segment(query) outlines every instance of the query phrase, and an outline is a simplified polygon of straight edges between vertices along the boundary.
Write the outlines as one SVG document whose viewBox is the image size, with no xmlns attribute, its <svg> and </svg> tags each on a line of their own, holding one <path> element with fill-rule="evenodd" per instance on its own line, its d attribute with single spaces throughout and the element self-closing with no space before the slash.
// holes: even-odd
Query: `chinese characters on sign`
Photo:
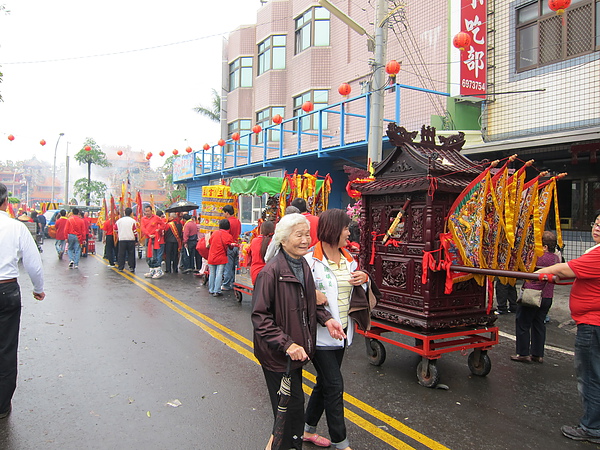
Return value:
<svg viewBox="0 0 600 450">
<path fill-rule="evenodd" d="M 461 29 L 470 34 L 471 38 L 471 45 L 461 53 L 460 84 L 460 94 L 466 96 L 478 97 L 485 98 L 482 94 L 486 94 L 486 62 L 487 50 L 486 46 L 487 32 L 487 11 L 486 0 L 461 0 Z"/>
</svg>

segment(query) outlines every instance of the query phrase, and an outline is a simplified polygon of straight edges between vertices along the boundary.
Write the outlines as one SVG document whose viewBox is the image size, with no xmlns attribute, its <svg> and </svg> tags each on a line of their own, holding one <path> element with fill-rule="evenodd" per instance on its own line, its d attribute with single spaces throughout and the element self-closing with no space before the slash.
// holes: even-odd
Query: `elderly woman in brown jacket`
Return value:
<svg viewBox="0 0 600 450">
<path fill-rule="evenodd" d="M 309 268 L 303 256 L 308 252 L 310 241 L 310 226 L 308 220 L 300 214 L 288 214 L 281 219 L 276 228 L 274 236 L 265 256 L 267 264 L 259 274 L 254 285 L 252 320 L 254 328 L 254 353 L 262 366 L 275 418 L 279 399 L 277 393 L 283 376 L 287 369 L 287 360 L 291 358 L 291 396 L 287 409 L 283 444 L 281 448 L 288 449 L 301 449 L 304 423 L 304 394 L 302 388 L 302 368 L 314 354 L 315 348 L 317 323 L 326 326 L 333 338 L 344 339 L 345 335 L 340 323 L 332 319 L 331 314 L 321 305 L 317 306 L 315 285 Z M 273 434 L 265 449 L 270 450 Z"/>
</svg>

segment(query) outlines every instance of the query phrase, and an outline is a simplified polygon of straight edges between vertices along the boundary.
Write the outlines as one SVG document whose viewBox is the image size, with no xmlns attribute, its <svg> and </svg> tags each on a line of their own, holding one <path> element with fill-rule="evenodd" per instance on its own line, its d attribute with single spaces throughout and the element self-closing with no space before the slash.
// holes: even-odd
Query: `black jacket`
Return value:
<svg viewBox="0 0 600 450">
<path fill-rule="evenodd" d="M 316 341 L 316 332 L 317 322 L 323 325 L 332 315 L 322 306 L 316 304 L 316 290 L 310 269 L 304 258 L 301 258 L 304 270 L 305 290 L 293 273 L 282 251 L 281 251 L 269 261 L 259 274 L 254 285 L 253 298 L 252 322 L 254 327 L 254 354 L 265 369 L 274 372 L 285 372 L 287 367 L 286 351 L 292 343 L 302 346 L 311 359 L 314 354 Z M 309 361 L 292 361 L 292 370 L 301 367 Z"/>
</svg>

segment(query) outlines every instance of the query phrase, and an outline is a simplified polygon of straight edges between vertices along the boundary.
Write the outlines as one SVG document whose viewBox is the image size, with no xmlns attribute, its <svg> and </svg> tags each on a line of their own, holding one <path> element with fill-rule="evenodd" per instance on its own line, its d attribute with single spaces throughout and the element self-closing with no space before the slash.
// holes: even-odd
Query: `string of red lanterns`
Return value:
<svg viewBox="0 0 600 450">
<path fill-rule="evenodd" d="M 186 149 L 187 154 L 188 153 L 191 153 L 192 152 L 192 148 L 188 146 Z"/>
<path fill-rule="evenodd" d="M 11 133 L 8 137 L 9 142 L 10 141 L 13 141 L 15 138 Z"/>
<path fill-rule="evenodd" d="M 206 142 L 203 146 L 203 150 L 205 150 L 206 151 L 210 149 L 210 145 L 207 143 Z"/>
<path fill-rule="evenodd" d="M 346 83 L 343 83 L 339 86 L 338 91 L 343 97 L 348 97 L 351 92 L 351 88 L 350 84 Z"/>
<path fill-rule="evenodd" d="M 218 140 L 218 145 L 222 147 L 225 146 L 225 140 L 221 139 Z"/>
<path fill-rule="evenodd" d="M 305 101 L 302 106 L 302 110 L 307 113 L 308 113 L 314 110 L 314 106 L 312 102 L 308 101 Z"/>
<path fill-rule="evenodd" d="M 282 120 L 283 122 L 283 117 L 281 115 L 277 114 L 272 117 L 272 122 L 276 124 L 281 124 Z"/>
<path fill-rule="evenodd" d="M 259 125 L 255 125 L 252 129 L 253 133 L 257 134 L 261 132 L 262 131 L 262 127 Z"/>
</svg>

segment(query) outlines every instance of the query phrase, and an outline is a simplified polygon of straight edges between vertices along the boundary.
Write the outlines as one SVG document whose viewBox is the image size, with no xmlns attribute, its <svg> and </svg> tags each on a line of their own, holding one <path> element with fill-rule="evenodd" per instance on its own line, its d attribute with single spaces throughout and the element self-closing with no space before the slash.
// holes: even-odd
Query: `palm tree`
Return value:
<svg viewBox="0 0 600 450">
<path fill-rule="evenodd" d="M 212 92 L 213 96 L 212 103 L 212 109 L 201 105 L 193 108 L 194 111 L 208 118 L 212 121 L 218 123 L 220 122 L 221 102 L 221 98 L 215 89 L 213 87 Z"/>
</svg>

